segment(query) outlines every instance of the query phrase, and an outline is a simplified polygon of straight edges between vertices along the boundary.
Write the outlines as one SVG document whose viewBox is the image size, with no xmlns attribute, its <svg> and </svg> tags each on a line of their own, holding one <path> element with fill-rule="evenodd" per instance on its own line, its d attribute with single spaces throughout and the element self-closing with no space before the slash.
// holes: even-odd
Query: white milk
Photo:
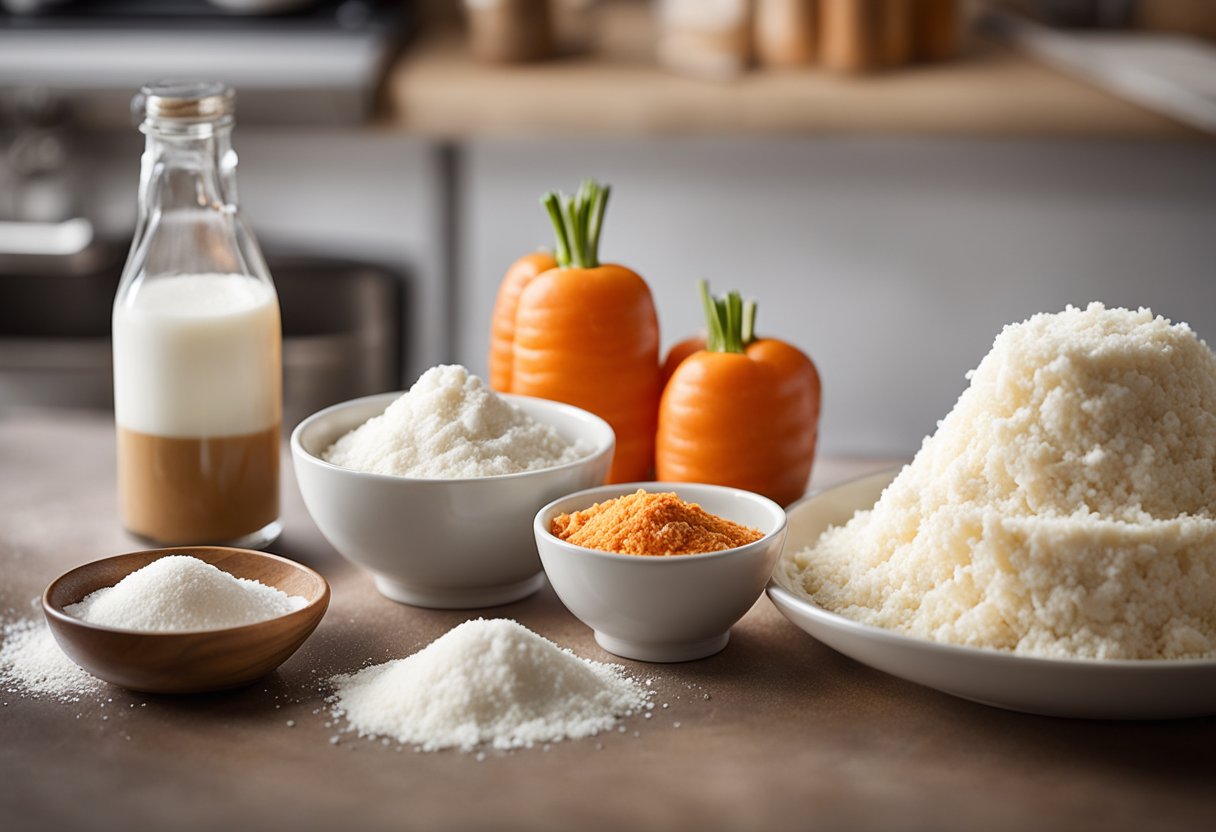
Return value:
<svg viewBox="0 0 1216 832">
<path fill-rule="evenodd" d="M 277 300 L 272 286 L 249 276 L 234 274 L 201 274 L 148 278 L 114 308 L 113 329 L 116 422 L 120 428 L 157 436 L 187 438 L 244 435 L 276 426 L 281 418 L 280 321 Z"/>
</svg>

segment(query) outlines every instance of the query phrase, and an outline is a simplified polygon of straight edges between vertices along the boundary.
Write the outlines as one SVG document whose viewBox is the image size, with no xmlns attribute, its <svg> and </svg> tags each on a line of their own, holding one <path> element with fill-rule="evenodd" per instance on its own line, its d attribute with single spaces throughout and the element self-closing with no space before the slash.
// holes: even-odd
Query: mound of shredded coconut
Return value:
<svg viewBox="0 0 1216 832">
<path fill-rule="evenodd" d="M 246 625 L 278 617 L 303 608 L 308 603 L 306 598 L 288 595 L 280 590 L 253 580 L 236 577 L 200 559 L 185 555 L 163 557 L 128 575 L 115 585 L 97 590 L 78 603 L 64 607 L 67 613 L 90 623 L 117 628 L 148 631 L 175 631 L 217 629 Z"/>
<path fill-rule="evenodd" d="M 60 649 L 45 621 L 22 619 L 5 624 L 2 630 L 3 642 L 0 646 L 0 683 L 5 691 L 24 694 L 38 698 L 47 698 L 65 702 L 79 701 L 81 697 L 97 691 L 103 683 L 73 663 Z"/>
<path fill-rule="evenodd" d="M 482 380 L 459 365 L 440 365 L 427 371 L 381 415 L 373 418 L 341 437 L 322 454 L 323 459 L 339 466 L 365 472 L 426 479 L 476 478 L 532 471 L 573 462 L 588 455 L 591 449 L 578 442 L 569 442 L 553 427 L 540 422 L 496 394 Z"/>
<path fill-rule="evenodd" d="M 1108 309 L 1097 303 L 1007 326 L 970 378 L 969 388 L 871 510 L 858 512 L 848 524 L 827 530 L 813 547 L 796 554 L 787 567 L 814 602 L 853 619 L 933 640 L 1044 656 L 1130 659 L 1216 657 L 1216 358 L 1185 324 L 1174 325 L 1146 310 Z"/>
<path fill-rule="evenodd" d="M 334 677 L 333 714 L 347 717 L 351 729 L 364 736 L 389 738 L 430 751 L 456 746 L 467 751 L 484 744 L 500 749 L 528 747 L 536 743 L 591 736 L 612 727 L 619 717 L 644 707 L 648 693 L 617 666 L 587 661 L 509 619 L 478 619 L 465 622 L 410 657 L 369 667 L 352 674 Z"/>
</svg>

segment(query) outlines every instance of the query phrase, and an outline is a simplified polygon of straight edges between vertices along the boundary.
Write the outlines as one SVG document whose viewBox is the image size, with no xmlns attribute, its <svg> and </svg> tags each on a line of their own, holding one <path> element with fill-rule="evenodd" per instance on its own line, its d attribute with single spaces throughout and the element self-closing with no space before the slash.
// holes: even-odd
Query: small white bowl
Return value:
<svg viewBox="0 0 1216 832">
<path fill-rule="evenodd" d="M 529 524 L 537 509 L 557 496 L 604 482 L 610 466 L 615 442 L 611 426 L 595 415 L 570 405 L 522 396 L 503 396 L 529 415 L 553 427 L 569 441 L 582 440 L 592 451 L 576 462 L 537 471 L 491 477 L 459 479 L 419 479 L 360 472 L 327 463 L 320 456 L 338 437 L 384 411 L 401 393 L 389 393 L 360 398 L 332 406 L 304 419 L 293 431 L 290 442 L 297 479 L 306 507 L 324 536 L 344 557 L 372 572 L 379 591 L 391 600 L 427 608 L 466 609 L 509 603 L 530 595 L 543 585 L 544 577 Z"/>
<path fill-rule="evenodd" d="M 730 627 L 746 613 L 762 592 L 783 549 L 786 532 L 786 514 L 778 504 L 753 492 L 707 484 L 651 482 L 609 485 L 572 494 L 548 504 L 536 514 L 533 531 L 548 580 L 564 604 L 578 618 L 593 629 L 598 645 L 618 656 L 648 662 L 682 662 L 706 657 L 721 651 L 728 643 Z M 645 556 L 616 554 L 570 544 L 550 534 L 551 520 L 558 515 L 588 508 L 593 504 L 634 492 L 640 488 L 650 492 L 674 492 L 684 501 L 696 503 L 708 512 L 761 531 L 765 536 L 751 544 L 720 552 L 692 555 Z"/>
</svg>

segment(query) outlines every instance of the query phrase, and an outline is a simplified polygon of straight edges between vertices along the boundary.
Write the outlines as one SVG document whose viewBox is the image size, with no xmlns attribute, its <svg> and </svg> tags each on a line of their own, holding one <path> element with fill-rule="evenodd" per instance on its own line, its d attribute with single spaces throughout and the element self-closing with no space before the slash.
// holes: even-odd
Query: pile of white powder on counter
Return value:
<svg viewBox="0 0 1216 832">
<path fill-rule="evenodd" d="M 218 629 L 246 625 L 278 617 L 303 608 L 308 603 L 305 597 L 290 596 L 278 589 L 250 579 L 238 578 L 200 559 L 185 555 L 163 557 L 128 575 L 115 585 L 97 590 L 78 603 L 64 607 L 68 614 L 94 624 L 116 628 L 147 631 L 174 631 Z"/>
<path fill-rule="evenodd" d="M 934 640 L 1042 656 L 1128 659 L 1216 657 L 1216 358 L 1185 324 L 1175 326 L 1145 310 L 1108 309 L 1093 303 L 1088 308 L 1038 315 L 1003 330 L 952 410 L 869 511 L 858 512 L 846 526 L 833 528 L 786 565 L 811 599 L 823 607 L 862 622 Z"/>
<path fill-rule="evenodd" d="M 564 439 L 555 428 L 540 422 L 496 394 L 482 380 L 459 365 L 440 365 L 427 371 L 383 413 L 341 437 L 322 454 L 324 461 L 357 471 L 425 479 L 476 478 L 533 471 L 573 462 L 590 454 L 591 448 Z"/>
<path fill-rule="evenodd" d="M 644 707 L 649 693 L 626 675 L 622 667 L 582 659 L 510 619 L 477 619 L 462 623 L 414 655 L 333 678 L 335 717 L 345 716 L 359 736 L 390 738 L 429 751 L 452 747 L 468 751 L 483 743 L 499 749 L 526 747 L 538 743 L 587 737 L 611 728 L 619 717 Z"/>
<path fill-rule="evenodd" d="M 0 646 L 0 684 L 5 692 L 21 693 L 38 698 L 47 698 L 65 702 L 74 702 L 99 689 L 103 683 L 83 670 L 64 654 L 44 621 L 23 619 L 5 624 L 2 629 L 3 642 Z"/>
</svg>

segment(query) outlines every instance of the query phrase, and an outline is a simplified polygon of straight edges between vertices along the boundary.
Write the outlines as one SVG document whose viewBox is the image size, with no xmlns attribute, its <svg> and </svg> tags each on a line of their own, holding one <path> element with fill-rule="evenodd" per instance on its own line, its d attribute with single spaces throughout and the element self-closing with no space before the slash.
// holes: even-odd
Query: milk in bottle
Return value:
<svg viewBox="0 0 1216 832">
<path fill-rule="evenodd" d="M 222 85 L 207 83 L 163 83 L 146 85 L 137 99 L 148 144 L 143 158 L 137 230 L 112 313 L 119 482 L 122 518 L 128 531 L 159 544 L 221 543 L 256 547 L 268 545 L 279 533 L 279 460 L 281 409 L 281 334 L 277 296 L 258 247 L 236 210 L 235 157 L 229 142 L 233 121 L 233 93 Z"/>
</svg>

